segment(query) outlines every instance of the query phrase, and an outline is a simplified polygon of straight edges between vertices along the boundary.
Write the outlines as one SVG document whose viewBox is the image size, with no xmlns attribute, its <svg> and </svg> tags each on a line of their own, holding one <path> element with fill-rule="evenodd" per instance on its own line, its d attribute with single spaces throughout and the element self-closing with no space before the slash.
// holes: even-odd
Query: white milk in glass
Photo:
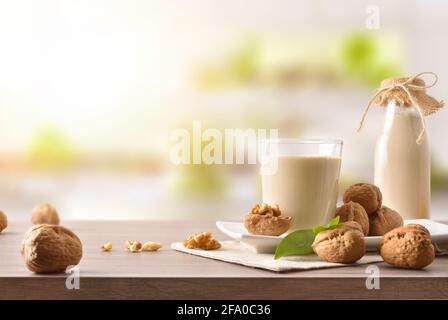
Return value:
<svg viewBox="0 0 448 320">
<path fill-rule="evenodd" d="M 262 174 L 262 190 L 263 202 L 273 205 L 278 204 L 283 216 L 290 216 L 293 218 L 291 230 L 311 228 L 317 225 L 328 222 L 334 215 L 336 207 L 341 161 L 340 156 L 302 155 L 274 155 L 265 163 L 269 166 L 278 168 L 271 174 Z M 276 162 L 276 164 L 270 162 Z"/>
</svg>

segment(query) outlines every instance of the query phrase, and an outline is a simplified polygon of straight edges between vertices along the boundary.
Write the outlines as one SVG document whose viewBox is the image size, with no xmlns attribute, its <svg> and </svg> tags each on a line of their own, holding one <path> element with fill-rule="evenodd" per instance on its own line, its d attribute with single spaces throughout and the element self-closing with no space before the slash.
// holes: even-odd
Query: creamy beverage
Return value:
<svg viewBox="0 0 448 320">
<path fill-rule="evenodd" d="M 271 174 L 262 175 L 262 190 L 263 202 L 273 205 L 278 203 L 283 215 L 293 217 L 291 230 L 311 228 L 315 226 L 329 221 L 333 217 L 336 207 L 341 160 L 338 156 L 279 155 L 273 156 L 267 161 L 266 165 L 276 166 L 278 168 Z M 276 165 L 268 162 L 276 162 Z"/>
<path fill-rule="evenodd" d="M 364 112 L 359 125 L 358 132 L 362 127 L 367 113 L 372 104 L 383 107 L 387 107 L 382 131 L 377 141 L 375 152 L 375 184 L 382 190 L 383 204 L 397 211 L 404 218 L 410 219 L 423 218 L 429 218 L 430 194 L 430 149 L 426 131 L 425 117 L 435 113 L 444 106 L 443 102 L 427 94 L 427 89 L 433 87 L 438 81 L 437 75 L 432 72 L 424 72 L 411 77 L 396 77 L 383 80 L 380 87 L 369 101 Z M 428 85 L 420 78 L 424 75 L 433 77 L 433 82 Z"/>
<path fill-rule="evenodd" d="M 415 142 L 422 129 L 422 121 L 417 111 L 413 108 L 406 108 L 389 104 L 383 130 L 377 142 L 375 153 L 375 184 L 381 189 L 383 196 L 383 204 L 397 211 L 406 219 L 429 218 L 430 190 L 430 151 L 426 133 L 422 136 L 420 144 Z"/>
</svg>

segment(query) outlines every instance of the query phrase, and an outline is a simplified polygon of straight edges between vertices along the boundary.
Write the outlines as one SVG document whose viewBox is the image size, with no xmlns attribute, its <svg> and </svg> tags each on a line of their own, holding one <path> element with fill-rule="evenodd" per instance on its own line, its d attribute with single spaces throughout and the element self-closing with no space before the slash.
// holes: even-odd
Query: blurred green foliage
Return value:
<svg viewBox="0 0 448 320">
<path fill-rule="evenodd" d="M 387 47 L 393 43 L 384 40 L 370 32 L 356 32 L 346 36 L 341 45 L 341 57 L 343 66 L 348 75 L 366 85 L 371 86 L 378 86 L 382 79 L 394 76 L 398 76 L 402 74 L 402 60 L 389 56 L 383 56 L 382 51 L 393 50 Z"/>
<path fill-rule="evenodd" d="M 285 40 L 279 39 L 270 40 L 256 35 L 250 35 L 238 46 L 213 63 L 206 63 L 198 68 L 197 82 L 202 89 L 217 89 L 231 87 L 242 87 L 256 83 L 271 86 L 300 86 L 304 83 L 314 81 L 325 83 L 336 83 L 348 79 L 361 85 L 371 87 L 377 87 L 382 79 L 402 75 L 404 58 L 402 49 L 402 39 L 391 34 L 366 31 L 358 31 L 329 38 L 324 36 L 309 37 L 309 35 L 299 36 Z"/>
<path fill-rule="evenodd" d="M 64 134 L 55 128 L 51 127 L 46 127 L 35 134 L 32 139 L 27 156 L 27 160 L 30 162 L 31 166 L 40 169 L 60 169 L 65 168 L 73 164 L 76 159 L 76 154 L 74 145 L 64 136 Z"/>
<path fill-rule="evenodd" d="M 207 89 L 211 89 L 232 86 L 244 85 L 250 82 L 255 78 L 258 68 L 257 63 L 260 49 L 259 40 L 255 37 L 249 37 L 244 41 L 222 61 L 220 61 L 214 64 L 209 64 L 200 67 L 197 80 L 200 86 Z"/>
<path fill-rule="evenodd" d="M 431 165 L 431 188 L 434 193 L 435 190 L 435 192 L 448 189 L 448 172 L 445 170 L 443 168 L 438 162 L 433 159 Z"/>
<path fill-rule="evenodd" d="M 199 165 L 192 165 L 178 165 L 171 173 L 169 181 L 169 188 L 176 196 L 188 198 L 191 197 L 214 197 L 224 194 L 227 189 L 226 177 L 222 171 L 222 166 L 201 164 Z"/>
</svg>

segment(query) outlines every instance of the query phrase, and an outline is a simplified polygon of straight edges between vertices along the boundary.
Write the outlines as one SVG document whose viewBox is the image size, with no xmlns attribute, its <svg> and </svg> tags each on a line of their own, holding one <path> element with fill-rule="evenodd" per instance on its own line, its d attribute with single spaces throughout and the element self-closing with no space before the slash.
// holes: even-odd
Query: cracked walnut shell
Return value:
<svg viewBox="0 0 448 320">
<path fill-rule="evenodd" d="M 400 268 L 415 269 L 421 269 L 431 264 L 435 258 L 435 251 L 431 240 L 431 236 L 428 230 L 423 226 L 416 224 L 410 224 L 405 226 L 396 228 L 390 231 L 383 236 L 378 247 L 380 254 L 386 263 L 387 263 Z"/>
<path fill-rule="evenodd" d="M 369 216 L 370 229 L 369 234 L 371 236 L 381 236 L 385 234 L 391 230 L 398 227 L 403 226 L 403 220 L 399 213 L 383 205 L 378 211 L 373 214 Z"/>
<path fill-rule="evenodd" d="M 220 242 L 213 238 L 211 233 L 209 232 L 202 232 L 189 236 L 186 240 L 182 241 L 185 248 L 192 249 L 215 250 L 220 248 L 221 246 Z"/>
<path fill-rule="evenodd" d="M 8 222 L 7 217 L 0 209 L 0 232 L 1 232 L 8 226 Z"/>
<path fill-rule="evenodd" d="M 43 203 L 34 207 L 31 213 L 31 220 L 33 224 L 49 224 L 58 225 L 60 221 L 58 213 L 56 209 L 51 205 L 47 203 Z"/>
<path fill-rule="evenodd" d="M 70 230 L 64 227 L 60 226 L 45 224 L 40 224 L 32 227 L 27 231 L 22 242 L 20 250 L 22 256 L 28 269 L 36 273 L 45 273 L 64 272 L 68 266 L 77 265 L 80 261 L 82 257 L 82 244 L 79 238 Z"/>
<path fill-rule="evenodd" d="M 372 184 L 364 183 L 357 183 L 347 188 L 343 195 L 343 202 L 348 203 L 351 201 L 358 203 L 363 206 L 367 214 L 369 215 L 381 208 L 382 202 L 382 195 L 380 189 L 376 186 Z"/>
<path fill-rule="evenodd" d="M 363 257 L 365 253 L 365 246 L 363 233 L 357 229 L 341 224 L 335 228 L 318 233 L 312 245 L 314 252 L 322 259 L 329 262 L 349 264 L 354 263 Z"/>
<path fill-rule="evenodd" d="M 361 226 L 363 234 L 367 236 L 369 232 L 369 217 L 366 212 L 364 208 L 360 204 L 351 201 L 337 208 L 335 215 L 340 217 L 340 222 L 345 222 L 352 221 L 356 222 Z"/>
<path fill-rule="evenodd" d="M 270 206 L 266 204 L 260 205 L 258 204 L 253 207 L 249 213 L 247 213 L 244 219 L 244 226 L 251 234 L 260 235 L 276 236 L 280 235 L 284 233 L 291 227 L 292 217 L 282 217 L 281 212 L 277 204 L 274 208 L 274 206 Z"/>
</svg>

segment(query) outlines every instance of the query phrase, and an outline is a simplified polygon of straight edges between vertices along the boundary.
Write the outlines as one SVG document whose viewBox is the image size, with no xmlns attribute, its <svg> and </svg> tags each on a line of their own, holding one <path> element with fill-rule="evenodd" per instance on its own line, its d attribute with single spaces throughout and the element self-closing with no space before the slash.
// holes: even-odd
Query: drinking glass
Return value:
<svg viewBox="0 0 448 320">
<path fill-rule="evenodd" d="M 341 140 L 312 139 L 308 140 L 292 139 L 275 139 L 262 141 L 260 154 L 261 166 L 262 194 L 263 202 L 272 205 L 279 205 L 282 215 L 292 217 L 292 225 L 291 230 L 311 228 L 329 221 L 334 215 L 336 208 L 341 161 L 342 149 L 343 144 Z"/>
</svg>

